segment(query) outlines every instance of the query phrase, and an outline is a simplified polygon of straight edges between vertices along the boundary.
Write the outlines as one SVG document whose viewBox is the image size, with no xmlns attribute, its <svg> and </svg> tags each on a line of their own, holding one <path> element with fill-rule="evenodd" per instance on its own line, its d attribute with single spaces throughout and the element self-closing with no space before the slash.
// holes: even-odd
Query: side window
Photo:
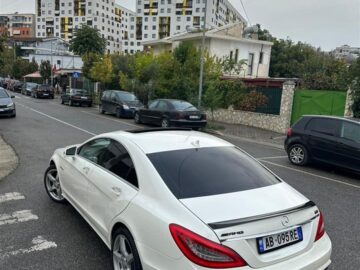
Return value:
<svg viewBox="0 0 360 270">
<path fill-rule="evenodd" d="M 360 143 L 360 125 L 355 124 L 344 121 L 342 124 L 340 136 L 342 138 Z"/>
<path fill-rule="evenodd" d="M 109 100 L 110 94 L 112 92 L 108 91 L 105 91 L 103 95 L 103 99 L 108 100 Z"/>
<path fill-rule="evenodd" d="M 99 159 L 110 143 L 110 139 L 96 139 L 87 143 L 81 147 L 78 151 L 78 155 L 90 161 L 98 164 L 99 163 Z"/>
<path fill-rule="evenodd" d="M 334 119 L 316 118 L 311 120 L 310 121 L 306 126 L 306 130 L 308 130 L 312 132 L 318 133 L 330 136 L 335 136 L 339 134 L 339 130 L 340 126 L 339 121 Z"/>
<path fill-rule="evenodd" d="M 164 101 L 159 101 L 159 103 L 157 107 L 157 109 L 166 111 L 167 109 L 168 111 L 168 106 L 166 102 Z"/>
<path fill-rule="evenodd" d="M 98 164 L 108 170 L 130 183 L 136 187 L 138 187 L 137 177 L 134 165 L 129 154 L 125 148 L 119 143 L 115 141 L 111 140 L 111 142 L 101 154 L 98 158 Z"/>
<path fill-rule="evenodd" d="M 160 102 L 156 100 L 152 102 L 149 104 L 149 109 L 155 109 L 156 108 L 158 103 Z"/>
<path fill-rule="evenodd" d="M 110 99 L 112 101 L 116 101 L 117 100 L 116 97 L 116 93 L 115 92 L 111 92 Z"/>
</svg>

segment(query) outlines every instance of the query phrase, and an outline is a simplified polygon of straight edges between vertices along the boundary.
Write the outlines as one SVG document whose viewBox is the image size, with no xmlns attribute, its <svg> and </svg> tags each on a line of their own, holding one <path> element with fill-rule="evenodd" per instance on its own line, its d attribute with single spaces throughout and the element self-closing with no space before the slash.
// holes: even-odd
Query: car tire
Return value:
<svg viewBox="0 0 360 270">
<path fill-rule="evenodd" d="M 295 165 L 300 166 L 304 166 L 308 164 L 309 160 L 309 156 L 308 151 L 304 145 L 300 144 L 292 144 L 288 149 L 288 157 L 290 162 Z"/>
<path fill-rule="evenodd" d="M 55 165 L 50 165 L 45 172 L 44 177 L 44 181 L 45 189 L 49 197 L 54 201 L 58 203 L 65 203 L 66 201 L 62 194 L 62 191 L 58 174 L 57 169 Z"/>
<path fill-rule="evenodd" d="M 134 122 L 137 124 L 141 124 L 142 123 L 140 115 L 137 111 L 134 116 Z"/>
<path fill-rule="evenodd" d="M 130 232 L 124 227 L 120 227 L 114 232 L 112 240 L 112 258 L 113 266 L 114 270 L 126 269 L 137 270 L 142 270 L 142 267 L 139 254 L 135 244 L 135 242 Z"/>
<path fill-rule="evenodd" d="M 167 118 L 163 118 L 161 122 L 161 127 L 164 128 L 169 128 L 170 127 L 170 123 L 168 119 Z"/>
</svg>

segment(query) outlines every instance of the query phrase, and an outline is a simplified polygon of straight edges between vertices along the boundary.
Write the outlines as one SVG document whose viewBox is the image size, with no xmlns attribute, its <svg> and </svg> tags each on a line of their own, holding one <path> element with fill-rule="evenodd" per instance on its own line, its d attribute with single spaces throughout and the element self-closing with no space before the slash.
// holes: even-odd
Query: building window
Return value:
<svg viewBox="0 0 360 270">
<path fill-rule="evenodd" d="M 249 53 L 248 64 L 248 72 L 247 72 L 249 76 L 252 76 L 253 72 L 253 65 L 254 57 L 254 53 Z"/>
<path fill-rule="evenodd" d="M 260 52 L 259 59 L 259 64 L 263 64 L 263 59 L 264 61 L 263 57 L 264 59 L 264 53 L 262 52 Z"/>
</svg>

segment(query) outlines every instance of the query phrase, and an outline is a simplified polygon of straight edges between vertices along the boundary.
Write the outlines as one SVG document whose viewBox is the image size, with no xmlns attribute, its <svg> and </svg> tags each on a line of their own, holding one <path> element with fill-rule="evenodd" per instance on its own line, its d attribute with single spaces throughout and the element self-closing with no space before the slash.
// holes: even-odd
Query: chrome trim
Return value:
<svg viewBox="0 0 360 270">
<path fill-rule="evenodd" d="M 275 212 L 268 214 L 259 215 L 251 217 L 243 218 L 239 219 L 220 222 L 212 223 L 207 224 L 213 229 L 221 229 L 229 227 L 257 221 L 269 218 L 285 215 L 300 211 L 306 209 L 316 206 L 316 204 L 312 201 L 310 201 L 299 207 L 292 208 L 284 211 Z"/>
</svg>

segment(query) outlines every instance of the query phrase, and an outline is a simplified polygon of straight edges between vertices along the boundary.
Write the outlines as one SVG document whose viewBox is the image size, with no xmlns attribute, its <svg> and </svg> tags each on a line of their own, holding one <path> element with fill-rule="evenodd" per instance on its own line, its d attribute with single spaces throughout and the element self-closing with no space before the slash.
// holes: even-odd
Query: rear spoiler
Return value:
<svg viewBox="0 0 360 270">
<path fill-rule="evenodd" d="M 275 212 L 268 214 L 259 215 L 250 217 L 227 221 L 212 223 L 207 224 L 213 229 L 221 229 L 233 226 L 240 225 L 246 223 L 253 222 L 269 218 L 285 215 L 296 212 L 316 206 L 316 204 L 312 201 L 310 201 L 299 207 L 292 208 L 284 211 Z M 315 210 L 315 214 L 318 214 L 319 210 Z"/>
</svg>

